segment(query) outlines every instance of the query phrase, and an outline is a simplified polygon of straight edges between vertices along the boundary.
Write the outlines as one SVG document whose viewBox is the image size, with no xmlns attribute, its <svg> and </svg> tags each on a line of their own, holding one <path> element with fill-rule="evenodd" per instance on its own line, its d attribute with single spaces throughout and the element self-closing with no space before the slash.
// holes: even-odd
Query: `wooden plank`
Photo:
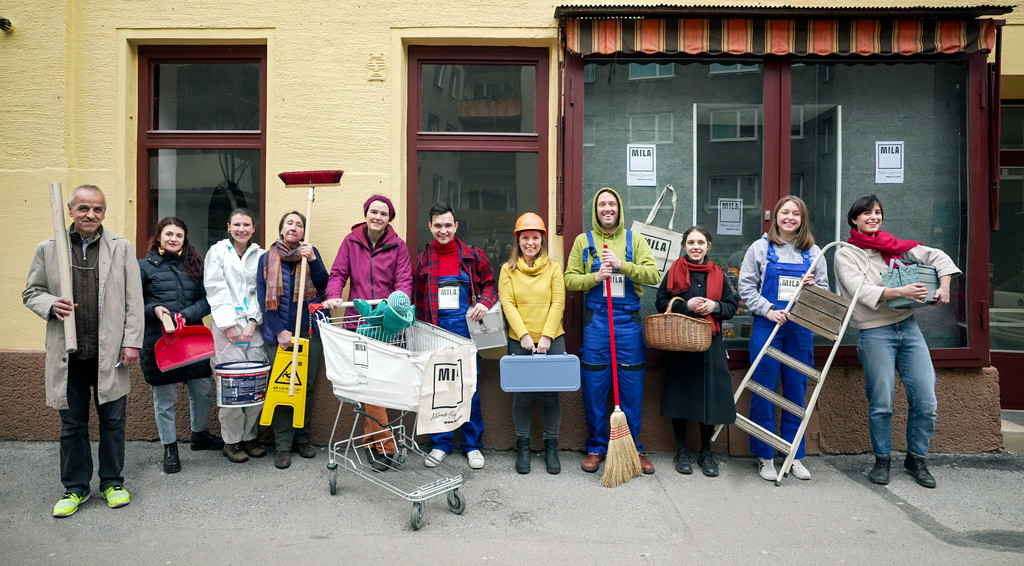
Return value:
<svg viewBox="0 0 1024 566">
<path fill-rule="evenodd" d="M 802 288 L 801 299 L 802 299 L 822 310 L 826 310 L 827 305 L 838 305 L 843 312 L 850 306 L 851 302 L 849 298 L 843 297 L 815 286 L 809 285 Z"/>
<path fill-rule="evenodd" d="M 806 307 L 798 303 L 792 310 L 789 315 L 789 320 L 803 327 L 832 341 L 838 340 L 838 332 L 841 327 L 842 321 L 834 319 L 812 309 Z"/>
<path fill-rule="evenodd" d="M 787 366 L 797 370 L 807 376 L 816 382 L 820 377 L 820 372 L 812 367 L 796 359 L 773 347 L 768 347 L 765 353 L 775 359 Z"/>
<path fill-rule="evenodd" d="M 787 454 L 792 450 L 792 445 L 779 437 L 768 431 L 742 415 L 737 414 L 736 417 L 735 425 L 749 434 L 770 445 L 781 452 Z"/>
<path fill-rule="evenodd" d="M 805 417 L 805 412 L 804 408 L 783 397 L 776 392 L 771 390 L 752 380 L 747 382 L 746 388 L 751 391 L 761 396 L 771 402 L 775 405 L 792 414 L 798 416 L 801 420 Z"/>
</svg>

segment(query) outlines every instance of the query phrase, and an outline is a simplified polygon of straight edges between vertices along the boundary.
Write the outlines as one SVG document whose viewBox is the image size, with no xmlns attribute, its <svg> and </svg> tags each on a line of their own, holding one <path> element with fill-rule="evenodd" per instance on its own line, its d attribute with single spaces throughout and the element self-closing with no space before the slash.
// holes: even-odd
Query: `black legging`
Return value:
<svg viewBox="0 0 1024 566">
<path fill-rule="evenodd" d="M 672 420 L 677 446 L 677 451 L 686 451 L 686 436 L 688 419 L 674 418 Z M 711 447 L 711 437 L 714 431 L 715 426 L 702 423 L 698 423 L 700 432 L 701 451 L 710 451 Z"/>
</svg>

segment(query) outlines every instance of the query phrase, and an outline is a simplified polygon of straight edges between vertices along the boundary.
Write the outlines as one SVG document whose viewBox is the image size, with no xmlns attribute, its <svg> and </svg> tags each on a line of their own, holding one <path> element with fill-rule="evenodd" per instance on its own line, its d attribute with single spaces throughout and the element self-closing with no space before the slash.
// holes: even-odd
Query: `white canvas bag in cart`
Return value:
<svg viewBox="0 0 1024 566">
<path fill-rule="evenodd" d="M 658 270 L 661 276 L 658 283 L 648 286 L 657 287 L 674 261 L 682 255 L 683 234 L 673 231 L 674 218 L 677 203 L 676 194 L 672 185 L 667 184 L 654 204 L 645 222 L 634 221 L 631 228 L 633 232 L 638 232 L 645 237 L 653 253 Z M 672 212 L 669 220 L 667 229 L 652 225 L 667 193 L 671 193 Z"/>
<path fill-rule="evenodd" d="M 419 410 L 421 380 L 429 361 L 429 353 L 405 350 L 374 339 L 356 335 L 329 324 L 321 323 L 319 328 L 324 346 L 323 350 L 334 394 L 340 398 L 401 410 L 414 411 Z"/>
<path fill-rule="evenodd" d="M 476 348 L 472 345 L 464 345 L 458 347 L 435 351 L 430 358 L 423 376 L 416 426 L 417 432 L 421 434 L 435 434 L 454 430 L 469 420 L 473 396 L 477 386 L 477 361 Z"/>
</svg>

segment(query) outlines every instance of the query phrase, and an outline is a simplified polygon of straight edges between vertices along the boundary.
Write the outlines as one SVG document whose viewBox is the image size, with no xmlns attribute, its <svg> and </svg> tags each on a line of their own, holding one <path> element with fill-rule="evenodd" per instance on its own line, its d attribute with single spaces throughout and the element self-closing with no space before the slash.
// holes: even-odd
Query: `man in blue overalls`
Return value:
<svg viewBox="0 0 1024 566">
<path fill-rule="evenodd" d="M 592 221 L 594 230 L 580 235 L 575 239 L 565 270 L 565 286 L 567 291 L 585 291 L 585 305 L 583 343 L 581 354 L 581 387 L 588 430 L 586 442 L 587 454 L 581 466 L 585 472 L 596 473 L 607 452 L 609 437 L 608 396 L 612 386 L 611 348 L 605 280 L 610 279 L 618 373 L 620 403 L 638 451 L 643 472 L 649 474 L 654 472 L 654 466 L 642 453 L 642 446 L 637 440 L 641 423 L 641 410 L 646 359 L 639 314 L 642 285 L 656 285 L 660 279 L 655 260 L 646 240 L 641 234 L 624 229 L 619 195 L 611 188 L 601 188 L 595 196 Z"/>
<path fill-rule="evenodd" d="M 441 327 L 466 338 L 470 337 L 466 316 L 478 322 L 498 300 L 497 289 L 488 259 L 482 250 L 464 243 L 455 236 L 458 226 L 452 206 L 439 201 L 429 211 L 431 233 L 434 238 L 417 258 L 413 267 L 413 298 L 418 319 Z M 483 427 L 478 386 L 472 398 L 470 419 L 461 426 L 464 438 L 461 447 L 472 469 L 484 468 L 485 461 L 481 452 Z M 454 431 L 431 435 L 432 450 L 425 462 L 426 467 L 434 467 L 453 450 Z"/>
</svg>

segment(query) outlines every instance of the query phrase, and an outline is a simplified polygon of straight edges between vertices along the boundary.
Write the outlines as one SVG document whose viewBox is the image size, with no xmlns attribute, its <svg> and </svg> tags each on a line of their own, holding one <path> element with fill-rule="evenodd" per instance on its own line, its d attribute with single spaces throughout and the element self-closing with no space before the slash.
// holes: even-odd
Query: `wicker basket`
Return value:
<svg viewBox="0 0 1024 566">
<path fill-rule="evenodd" d="M 666 313 L 651 315 L 644 319 L 644 330 L 647 341 L 651 347 L 668 351 L 701 352 L 708 350 L 711 344 L 713 324 L 704 318 L 695 318 L 672 312 L 672 303 L 677 300 L 684 300 L 679 297 L 673 297 L 667 306 Z"/>
</svg>

